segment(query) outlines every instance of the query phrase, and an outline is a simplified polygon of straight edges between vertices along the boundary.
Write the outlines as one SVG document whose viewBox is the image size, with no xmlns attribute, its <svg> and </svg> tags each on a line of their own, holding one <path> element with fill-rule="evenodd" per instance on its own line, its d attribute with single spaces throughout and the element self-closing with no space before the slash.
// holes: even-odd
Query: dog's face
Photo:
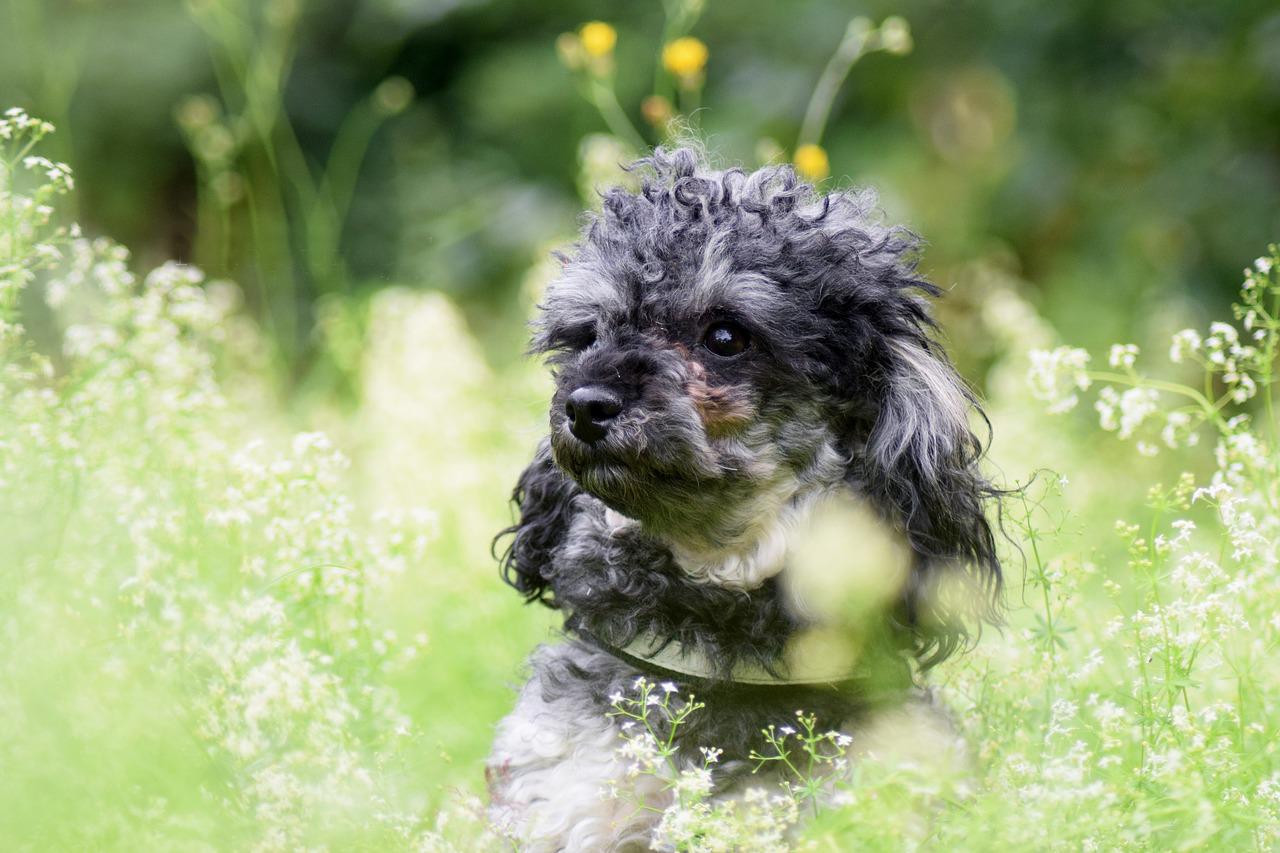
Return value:
<svg viewBox="0 0 1280 853">
<path fill-rule="evenodd" d="M 804 488 L 839 479 L 843 469 L 835 460 L 832 406 L 796 367 L 796 342 L 816 333 L 803 295 L 732 259 L 733 246 L 711 247 L 702 234 L 661 257 L 641 262 L 642 270 L 593 253 L 575 260 L 551 288 L 545 303 L 542 344 L 551 351 L 557 384 L 550 408 L 551 444 L 555 460 L 581 487 L 623 515 L 639 520 L 650 532 L 695 547 L 727 546 L 750 539 L 761 523 Z"/>
<path fill-rule="evenodd" d="M 555 464 L 585 491 L 673 547 L 704 552 L 747 547 L 791 507 L 815 493 L 843 484 L 865 499 L 906 536 L 916 554 L 916 585 L 946 564 L 979 565 L 978 575 L 993 585 L 998 577 L 992 537 L 981 507 L 989 489 L 975 467 L 981 448 L 966 422 L 973 402 L 929 332 L 926 296 L 937 291 L 914 272 L 912 235 L 876 223 L 868 194 L 817 194 L 786 168 L 720 172 L 708 170 L 693 151 L 679 150 L 647 161 L 655 174 L 638 193 L 612 189 L 543 300 L 534 349 L 547 353 L 557 383 L 550 407 L 550 448 Z"/>
</svg>

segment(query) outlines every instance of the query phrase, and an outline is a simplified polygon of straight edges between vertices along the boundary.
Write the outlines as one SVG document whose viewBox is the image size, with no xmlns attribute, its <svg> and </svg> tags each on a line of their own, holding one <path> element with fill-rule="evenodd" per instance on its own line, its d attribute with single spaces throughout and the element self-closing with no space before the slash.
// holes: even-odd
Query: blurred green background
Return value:
<svg viewBox="0 0 1280 853">
<path fill-rule="evenodd" d="M 445 291 L 458 301 L 492 359 L 518 355 L 525 312 L 515 297 L 530 266 L 571 234 L 583 203 L 583 137 L 608 130 L 554 50 L 556 35 L 598 18 L 618 28 L 616 85 L 621 106 L 641 129 L 640 100 L 650 92 L 665 20 L 661 3 L 489 2 L 482 0 L 188 0 L 6 0 L 0 28 L 0 103 L 20 105 L 59 124 L 52 152 L 78 168 L 82 223 L 133 247 L 145 264 L 174 256 L 241 283 L 274 334 L 286 385 L 343 390 L 352 368 L 316 344 L 316 325 L 358 330 L 367 294 L 390 284 Z M 690 31 L 711 48 L 697 125 L 722 160 L 755 166 L 764 139 L 791 150 L 811 90 L 852 15 L 902 15 L 909 23 L 916 48 L 905 57 L 874 52 L 858 62 L 836 100 L 824 140 L 836 181 L 877 186 L 888 216 L 927 236 L 925 268 L 944 287 L 959 284 L 945 319 L 963 369 L 979 384 L 989 337 L 970 318 L 993 275 L 1015 284 L 1064 337 L 1087 346 L 1152 334 L 1220 310 L 1230 299 L 1239 267 L 1280 230 L 1280 15 L 1273 2 L 967 2 L 765 2 L 709 3 Z M 326 164 L 335 164 L 332 212 L 313 212 Z M 261 189 L 275 169 L 279 199 Z"/>
</svg>

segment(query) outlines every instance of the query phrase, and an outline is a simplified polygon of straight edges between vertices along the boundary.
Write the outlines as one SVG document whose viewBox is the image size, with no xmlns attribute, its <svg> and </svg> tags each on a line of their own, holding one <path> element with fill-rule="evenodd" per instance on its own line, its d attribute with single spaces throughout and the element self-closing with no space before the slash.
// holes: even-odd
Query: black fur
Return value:
<svg viewBox="0 0 1280 853">
<path fill-rule="evenodd" d="M 513 537 L 501 558 L 501 567 L 504 580 L 525 596 L 527 601 L 540 600 L 551 606 L 557 605 L 550 595 L 549 576 L 555 561 L 555 553 L 566 533 L 573 513 L 573 499 L 581 490 L 553 463 L 547 441 L 540 444 L 533 461 L 522 474 L 511 497 L 520 515 L 518 523 L 501 531 L 495 544 L 505 536 Z"/>
</svg>

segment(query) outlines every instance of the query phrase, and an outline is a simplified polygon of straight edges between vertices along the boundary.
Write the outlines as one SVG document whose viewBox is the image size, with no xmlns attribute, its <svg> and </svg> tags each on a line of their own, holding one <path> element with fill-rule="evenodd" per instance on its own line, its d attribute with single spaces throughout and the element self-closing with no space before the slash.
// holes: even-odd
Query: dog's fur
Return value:
<svg viewBox="0 0 1280 853">
<path fill-rule="evenodd" d="M 500 724 L 489 771 L 495 818 L 534 849 L 604 849 L 646 842 L 651 814 L 601 796 L 606 782 L 624 779 L 609 702 L 643 672 L 583 636 L 617 647 L 650 635 L 718 664 L 719 671 L 697 691 L 707 707 L 679 729 L 679 745 L 689 755 L 705 744 L 726 751 L 716 782 L 727 789 L 769 723 L 785 723 L 799 707 L 817 714 L 822 726 L 856 732 L 869 702 L 864 695 L 819 687 L 746 687 L 729 680 L 740 661 L 777 669 L 789 640 L 808 625 L 786 594 L 788 532 L 809 506 L 833 493 L 851 494 L 870 505 L 910 545 L 911 573 L 886 621 L 901 655 L 927 668 L 964 644 L 974 619 L 991 615 L 1001 575 L 984 503 L 996 493 L 976 467 L 983 450 L 967 419 L 978 407 L 935 340 L 926 297 L 939 294 L 914 268 L 917 240 L 905 230 L 879 225 L 870 192 L 817 193 L 784 165 L 754 172 L 710 170 L 699 153 L 688 148 L 655 154 L 637 166 L 647 174 L 639 193 L 612 188 L 545 297 L 533 349 L 548 355 L 558 385 L 550 406 L 550 432 L 514 491 L 520 517 L 503 560 L 504 578 L 527 598 L 563 610 L 569 639 L 538 651 L 515 711 Z M 575 439 L 564 410 L 567 396 L 584 385 L 607 385 L 625 404 L 596 445 Z M 732 321 L 750 333 L 750 347 L 734 358 L 715 355 L 701 344 L 709 323 Z M 936 591 L 954 579 L 983 602 L 965 613 Z M 661 796 L 655 782 L 639 796 Z"/>
</svg>

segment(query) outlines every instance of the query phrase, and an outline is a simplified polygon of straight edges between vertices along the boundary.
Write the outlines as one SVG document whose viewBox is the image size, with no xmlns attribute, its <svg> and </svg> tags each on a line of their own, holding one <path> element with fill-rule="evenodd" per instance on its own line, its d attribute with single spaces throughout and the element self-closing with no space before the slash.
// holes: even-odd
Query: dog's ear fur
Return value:
<svg viewBox="0 0 1280 853">
<path fill-rule="evenodd" d="M 849 484 L 875 501 L 884 517 L 902 526 L 914 554 L 914 567 L 902 600 L 900 616 L 924 667 L 938 662 L 963 645 L 974 623 L 997 620 L 1001 572 L 992 528 L 984 511 L 1001 493 L 978 470 L 984 447 L 969 425 L 969 413 L 985 417 L 942 349 L 931 337 L 934 327 L 926 298 L 941 293 L 915 269 L 918 240 L 907 231 L 878 226 L 869 196 L 835 192 L 816 203 L 810 220 L 820 236 L 808 245 L 827 261 L 819 305 L 827 326 L 819 337 L 843 343 L 820 354 L 846 410 L 842 436 L 851 456 Z"/>
<path fill-rule="evenodd" d="M 499 541 L 508 536 L 512 537 L 500 559 L 503 579 L 530 601 L 538 600 L 551 607 L 556 607 L 550 586 L 550 577 L 555 553 L 567 531 L 572 513 L 573 499 L 580 489 L 557 467 L 551 456 L 549 440 L 544 440 L 539 447 L 532 462 L 521 475 L 511 498 L 519 513 L 518 522 L 500 532 L 494 542 L 495 550 Z"/>
<path fill-rule="evenodd" d="M 1000 494 L 978 470 L 983 446 L 968 424 L 969 412 L 981 412 L 939 346 L 921 333 L 886 339 L 887 358 L 880 407 L 865 447 L 864 475 L 880 503 L 900 518 L 915 556 L 913 571 L 904 594 L 902 619 L 913 633 L 916 653 L 924 666 L 932 666 L 956 650 L 967 638 L 971 622 L 995 621 L 1001 574 L 992 527 L 986 515 L 986 503 Z"/>
</svg>

